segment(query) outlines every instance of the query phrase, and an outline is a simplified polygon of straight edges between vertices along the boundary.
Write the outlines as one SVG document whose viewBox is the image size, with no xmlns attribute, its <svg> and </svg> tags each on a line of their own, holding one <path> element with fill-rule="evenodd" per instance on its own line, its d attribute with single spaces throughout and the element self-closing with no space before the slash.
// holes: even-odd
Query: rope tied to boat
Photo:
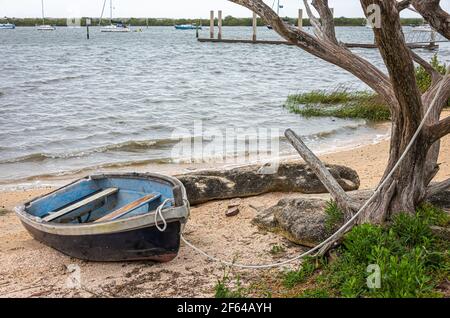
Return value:
<svg viewBox="0 0 450 318">
<path fill-rule="evenodd" d="M 167 228 L 167 222 L 164 217 L 162 211 L 165 206 L 169 203 L 173 203 L 173 199 L 169 199 L 171 198 L 164 200 L 162 204 L 156 209 L 155 218 L 155 225 L 160 232 L 165 232 Z M 163 224 L 162 228 L 158 223 L 158 215 L 161 220 Z"/>
<path fill-rule="evenodd" d="M 240 264 L 222 260 L 207 253 L 194 245 L 185 239 L 182 232 L 181 235 L 181 240 L 188 246 L 211 261 L 220 263 L 227 266 L 245 269 L 267 269 L 286 265 L 295 261 L 299 261 L 308 256 L 309 256 L 334 240 L 339 235 L 346 230 L 373 201 L 379 194 L 381 190 L 394 174 L 410 150 L 417 139 L 437 101 L 437 98 L 443 89 L 444 79 L 442 79 L 438 90 L 423 119 L 399 160 L 386 177 L 383 182 L 380 183 L 372 195 L 353 217 L 349 220 L 339 229 L 332 235 L 320 244 L 306 252 L 293 258 L 281 262 L 269 264 L 253 265 Z M 450 75 L 450 65 L 447 69 L 446 76 Z M 159 207 L 163 208 L 165 204 L 164 203 Z"/>
</svg>

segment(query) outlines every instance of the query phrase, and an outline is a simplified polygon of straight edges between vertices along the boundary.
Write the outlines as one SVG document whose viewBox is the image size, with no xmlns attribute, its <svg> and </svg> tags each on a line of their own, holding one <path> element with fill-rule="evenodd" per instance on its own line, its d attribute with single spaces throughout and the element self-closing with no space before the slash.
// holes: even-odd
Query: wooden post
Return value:
<svg viewBox="0 0 450 318">
<path fill-rule="evenodd" d="M 89 27 L 91 24 L 91 20 L 90 18 L 86 18 L 85 24 L 86 22 L 87 37 L 88 41 L 90 38 L 90 34 Z"/>
<path fill-rule="evenodd" d="M 218 39 L 221 40 L 222 38 L 222 10 L 219 10 L 218 13 Z"/>
<path fill-rule="evenodd" d="M 210 38 L 213 39 L 214 39 L 214 27 L 215 23 L 214 18 L 214 11 L 211 11 L 210 14 Z"/>
<path fill-rule="evenodd" d="M 298 14 L 298 28 L 300 28 L 300 30 L 303 26 L 303 9 L 299 9 Z"/>
<path fill-rule="evenodd" d="M 255 43 L 257 39 L 257 15 L 254 11 L 253 13 L 253 35 L 252 39 Z"/>
<path fill-rule="evenodd" d="M 436 45 L 436 31 L 433 29 L 432 29 L 430 37 L 430 46 L 434 46 L 433 47 Z"/>
</svg>

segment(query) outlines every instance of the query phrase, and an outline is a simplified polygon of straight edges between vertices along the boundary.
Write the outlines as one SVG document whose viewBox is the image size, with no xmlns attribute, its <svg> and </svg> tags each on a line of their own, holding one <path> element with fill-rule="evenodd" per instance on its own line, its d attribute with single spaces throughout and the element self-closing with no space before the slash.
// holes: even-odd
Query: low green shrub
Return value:
<svg viewBox="0 0 450 318">
<path fill-rule="evenodd" d="M 288 271 L 284 273 L 283 284 L 284 286 L 288 288 L 292 288 L 297 285 L 303 283 L 313 274 L 316 269 L 316 265 L 313 259 L 305 259 L 299 270 L 295 271 Z"/>
<path fill-rule="evenodd" d="M 326 291 L 326 295 L 334 295 L 338 297 L 387 297 L 392 298 L 415 297 L 438 297 L 442 296 L 436 288 L 440 282 L 450 277 L 450 258 L 449 254 L 450 246 L 449 242 L 433 235 L 430 225 L 448 226 L 449 218 L 447 213 L 429 204 L 424 204 L 417 209 L 416 215 L 401 213 L 395 216 L 390 224 L 385 227 L 367 224 L 357 226 L 345 235 L 336 260 L 328 264 L 324 264 L 320 274 L 316 278 L 317 285 L 310 291 L 306 290 L 305 295 L 314 294 L 317 289 Z M 368 265 L 376 265 L 380 270 L 381 288 L 369 288 L 367 281 L 372 272 L 368 272 Z"/>
<path fill-rule="evenodd" d="M 235 278 L 234 287 L 230 287 L 232 282 L 228 274 L 225 269 L 223 277 L 219 279 L 214 289 L 215 291 L 215 298 L 221 299 L 234 298 L 245 298 L 246 296 L 245 289 L 241 286 L 240 277 Z"/>
</svg>

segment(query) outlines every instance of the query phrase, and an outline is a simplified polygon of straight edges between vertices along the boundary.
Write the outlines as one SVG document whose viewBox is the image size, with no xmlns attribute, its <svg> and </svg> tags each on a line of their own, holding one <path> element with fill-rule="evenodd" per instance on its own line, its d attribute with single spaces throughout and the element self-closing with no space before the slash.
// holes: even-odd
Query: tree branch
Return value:
<svg viewBox="0 0 450 318">
<path fill-rule="evenodd" d="M 450 98 L 450 74 L 446 74 L 448 75 L 443 76 L 441 80 L 434 83 L 432 85 L 428 90 L 423 96 L 423 100 L 426 101 L 425 105 L 431 105 L 432 100 L 436 98 L 436 103 L 435 108 L 433 112 L 435 116 L 432 116 L 432 120 L 427 123 L 431 125 L 433 122 L 437 122 L 439 120 L 440 114 Z M 439 96 L 437 96 L 441 83 L 442 87 L 441 92 Z"/>
<path fill-rule="evenodd" d="M 447 179 L 441 182 L 431 184 L 427 189 L 427 198 L 442 192 L 450 188 L 450 178 Z"/>
<path fill-rule="evenodd" d="M 322 32 L 326 37 L 326 39 L 336 44 L 339 44 L 336 37 L 334 19 L 332 12 L 329 7 L 328 0 L 312 0 L 312 4 L 316 9 L 318 11 L 321 18 L 322 26 Z"/>
<path fill-rule="evenodd" d="M 403 0 L 397 3 L 397 9 L 399 12 L 404 10 L 410 7 L 411 3 L 411 0 Z"/>
<path fill-rule="evenodd" d="M 450 134 L 450 116 L 442 120 L 432 126 L 429 126 L 428 130 L 429 132 L 429 143 L 432 144 L 438 140 L 442 138 L 448 134 Z"/>
<path fill-rule="evenodd" d="M 286 137 L 300 155 L 311 168 L 318 178 L 323 184 L 328 191 L 335 200 L 341 209 L 345 212 L 346 216 L 350 216 L 359 208 L 359 204 L 355 202 L 348 196 L 340 185 L 316 155 L 308 148 L 297 134 L 290 129 L 285 132 Z"/>
<path fill-rule="evenodd" d="M 322 30 L 322 26 L 320 20 L 314 16 L 314 15 L 309 4 L 308 0 L 303 0 L 306 11 L 307 14 L 311 24 L 313 26 L 314 30 L 314 32 L 318 38 L 324 39 L 326 37 L 325 36 Z"/>
<path fill-rule="evenodd" d="M 445 37 L 450 40 L 450 15 L 440 7 L 440 0 L 411 0 L 412 5 L 413 5 L 417 12 L 421 14 L 432 27 L 438 32 Z"/>
<path fill-rule="evenodd" d="M 410 51 L 412 55 L 414 61 L 424 68 L 427 73 L 431 76 L 432 80 L 432 85 L 433 85 L 443 77 L 439 72 L 434 69 L 432 65 L 425 60 L 419 55 L 412 50 L 410 48 Z"/>
<path fill-rule="evenodd" d="M 399 117 L 408 122 L 407 129 L 404 133 L 411 137 L 415 132 L 421 121 L 423 108 L 421 94 L 417 85 L 415 74 L 415 69 L 412 57 L 411 51 L 406 44 L 400 20 L 400 16 L 396 6 L 396 2 L 391 0 L 361 0 L 362 7 L 365 8 L 373 4 L 378 5 L 381 11 L 381 28 L 374 28 L 375 38 L 378 47 L 389 73 L 392 84 L 400 108 L 392 113 L 393 117 Z"/>
</svg>

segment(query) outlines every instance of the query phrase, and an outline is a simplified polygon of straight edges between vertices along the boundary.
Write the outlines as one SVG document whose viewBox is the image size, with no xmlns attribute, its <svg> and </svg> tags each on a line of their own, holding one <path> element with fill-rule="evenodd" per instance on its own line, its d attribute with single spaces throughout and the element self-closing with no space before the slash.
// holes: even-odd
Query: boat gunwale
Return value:
<svg viewBox="0 0 450 318">
<path fill-rule="evenodd" d="M 171 177 L 153 173 L 122 173 L 120 174 L 100 174 L 84 177 L 44 195 L 38 197 L 16 207 L 15 212 L 21 221 L 38 230 L 44 232 L 64 236 L 96 235 L 125 232 L 146 227 L 150 227 L 164 223 L 160 216 L 155 216 L 156 212 L 151 212 L 123 219 L 113 220 L 99 223 L 77 224 L 61 224 L 49 222 L 45 222 L 42 218 L 29 214 L 26 210 L 27 206 L 33 202 L 50 196 L 61 190 L 84 180 L 107 178 L 118 178 L 153 179 L 158 182 L 162 181 L 173 187 L 176 196 L 175 188 L 180 188 L 183 202 L 183 205 L 171 207 L 163 210 L 164 218 L 167 223 L 178 222 L 185 224 L 189 216 L 189 206 L 186 193 L 184 186 L 178 179 Z"/>
</svg>

